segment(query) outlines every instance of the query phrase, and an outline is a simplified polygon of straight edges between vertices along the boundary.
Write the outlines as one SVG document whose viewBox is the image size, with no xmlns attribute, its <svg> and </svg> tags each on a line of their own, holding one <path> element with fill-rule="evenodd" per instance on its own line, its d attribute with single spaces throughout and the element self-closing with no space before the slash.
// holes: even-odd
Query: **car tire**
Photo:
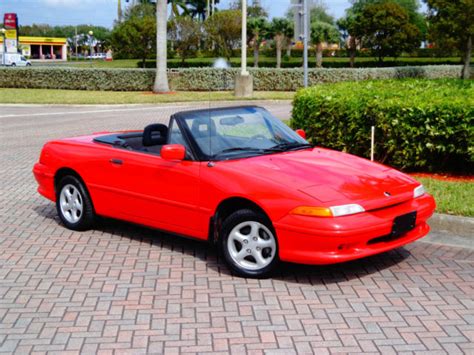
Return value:
<svg viewBox="0 0 474 355">
<path fill-rule="evenodd" d="M 32 65 L 29 63 L 26 64 L 27 68 L 28 67 Z"/>
<path fill-rule="evenodd" d="M 232 271 L 239 276 L 251 278 L 268 278 L 276 268 L 279 263 L 278 250 L 278 245 L 275 231 L 269 219 L 264 215 L 249 209 L 243 209 L 233 213 L 224 220 L 219 234 L 220 246 L 221 251 L 227 264 Z"/>
<path fill-rule="evenodd" d="M 79 231 L 89 230 L 94 223 L 96 218 L 91 199 L 87 190 L 83 183 L 75 176 L 71 175 L 67 175 L 60 180 L 57 186 L 56 193 L 56 204 L 57 212 L 63 224 L 69 229 Z"/>
<path fill-rule="evenodd" d="M 12 62 L 11 67 L 16 67 L 16 65 L 17 64 L 13 63 Z"/>
</svg>

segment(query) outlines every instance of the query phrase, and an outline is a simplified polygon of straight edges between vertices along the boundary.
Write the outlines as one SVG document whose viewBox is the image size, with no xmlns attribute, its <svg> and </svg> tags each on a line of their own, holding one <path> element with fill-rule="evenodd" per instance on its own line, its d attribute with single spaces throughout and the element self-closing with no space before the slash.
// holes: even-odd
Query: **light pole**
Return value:
<svg viewBox="0 0 474 355">
<path fill-rule="evenodd" d="M 244 76 L 249 74 L 247 70 L 247 0 L 242 0 L 242 36 L 241 57 L 241 75 Z"/>
<path fill-rule="evenodd" d="M 2 28 L 0 31 L 1 31 L 3 39 L 3 50 L 2 61 L 2 65 L 5 65 L 6 63 L 6 37 L 5 32 L 6 32 L 5 28 Z"/>
<path fill-rule="evenodd" d="M 247 70 L 247 0 L 242 0 L 242 22 L 241 55 L 241 69 L 240 73 L 236 76 L 235 81 L 235 96 L 242 97 L 251 97 L 253 94 L 253 79 Z"/>
<path fill-rule="evenodd" d="M 304 29 L 303 34 L 304 38 L 303 39 L 303 43 L 304 47 L 303 52 L 304 82 L 304 87 L 308 87 L 308 39 L 309 35 L 308 10 L 308 0 L 303 0 L 303 23 Z"/>
<path fill-rule="evenodd" d="M 89 36 L 89 40 L 90 52 L 90 59 L 92 65 L 92 52 L 93 36 L 93 32 L 92 30 L 88 32 Z"/>
</svg>

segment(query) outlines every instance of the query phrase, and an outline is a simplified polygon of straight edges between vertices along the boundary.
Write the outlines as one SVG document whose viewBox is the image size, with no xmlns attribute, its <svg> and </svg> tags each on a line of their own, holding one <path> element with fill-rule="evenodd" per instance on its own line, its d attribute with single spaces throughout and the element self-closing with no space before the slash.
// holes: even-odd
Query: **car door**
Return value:
<svg viewBox="0 0 474 355">
<path fill-rule="evenodd" d="M 201 162 L 192 160 L 190 156 L 184 161 L 169 161 L 162 159 L 159 155 L 117 148 L 108 159 L 108 174 L 111 187 L 115 192 L 116 200 L 119 206 L 115 206 L 121 214 L 120 218 L 180 234 L 188 235 L 200 238 L 207 238 L 206 232 L 209 221 L 205 218 L 206 214 L 199 206 L 200 180 L 200 174 Z M 177 125 L 169 131 L 180 130 Z"/>
</svg>

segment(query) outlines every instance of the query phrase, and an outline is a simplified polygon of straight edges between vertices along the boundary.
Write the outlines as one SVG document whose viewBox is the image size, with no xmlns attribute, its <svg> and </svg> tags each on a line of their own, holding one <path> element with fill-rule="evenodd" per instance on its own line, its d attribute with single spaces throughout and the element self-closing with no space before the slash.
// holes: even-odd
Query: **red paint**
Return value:
<svg viewBox="0 0 474 355">
<path fill-rule="evenodd" d="M 180 160 L 182 149 L 175 145 L 164 146 L 164 156 L 177 158 L 168 160 L 160 156 L 128 150 L 93 142 L 94 136 L 84 136 L 50 142 L 44 146 L 40 159 L 33 170 L 39 185 L 38 192 L 49 199 L 55 201 L 54 176 L 62 168 L 72 169 L 84 180 L 91 197 L 97 214 L 124 220 L 204 240 L 208 239 L 211 219 L 222 201 L 235 197 L 245 198 L 260 206 L 273 223 L 279 245 L 279 255 L 282 260 L 310 264 L 325 264 L 346 261 L 393 249 L 422 237 L 428 233 L 429 228 L 426 222 L 435 209 L 435 201 L 428 193 L 414 200 L 412 190 L 420 184 L 411 177 L 388 167 L 347 154 L 321 148 L 315 148 L 212 163 L 195 161 Z M 289 214 L 298 206 L 336 206 L 350 203 L 360 204 L 367 212 L 341 217 L 311 217 Z M 407 234 L 392 241 L 368 244 L 369 240 L 389 234 L 395 217 L 417 210 L 416 227 Z M 122 160 L 122 164 L 111 164 L 111 159 Z M 388 191 L 391 197 L 384 195 Z"/>
</svg>

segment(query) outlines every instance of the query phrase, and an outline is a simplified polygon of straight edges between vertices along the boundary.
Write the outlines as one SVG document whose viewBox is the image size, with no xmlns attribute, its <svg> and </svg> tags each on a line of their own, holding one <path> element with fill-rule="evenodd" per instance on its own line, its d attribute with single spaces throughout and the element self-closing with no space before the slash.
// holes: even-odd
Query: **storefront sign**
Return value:
<svg viewBox="0 0 474 355">
<path fill-rule="evenodd" d="M 17 14 L 13 13 L 5 13 L 4 16 L 4 21 L 3 21 L 5 29 L 14 29 L 16 30 L 18 26 L 18 21 Z"/>
<path fill-rule="evenodd" d="M 8 39 L 15 39 L 16 41 L 17 37 L 17 30 L 15 29 L 10 29 L 5 31 L 5 38 Z"/>
</svg>

